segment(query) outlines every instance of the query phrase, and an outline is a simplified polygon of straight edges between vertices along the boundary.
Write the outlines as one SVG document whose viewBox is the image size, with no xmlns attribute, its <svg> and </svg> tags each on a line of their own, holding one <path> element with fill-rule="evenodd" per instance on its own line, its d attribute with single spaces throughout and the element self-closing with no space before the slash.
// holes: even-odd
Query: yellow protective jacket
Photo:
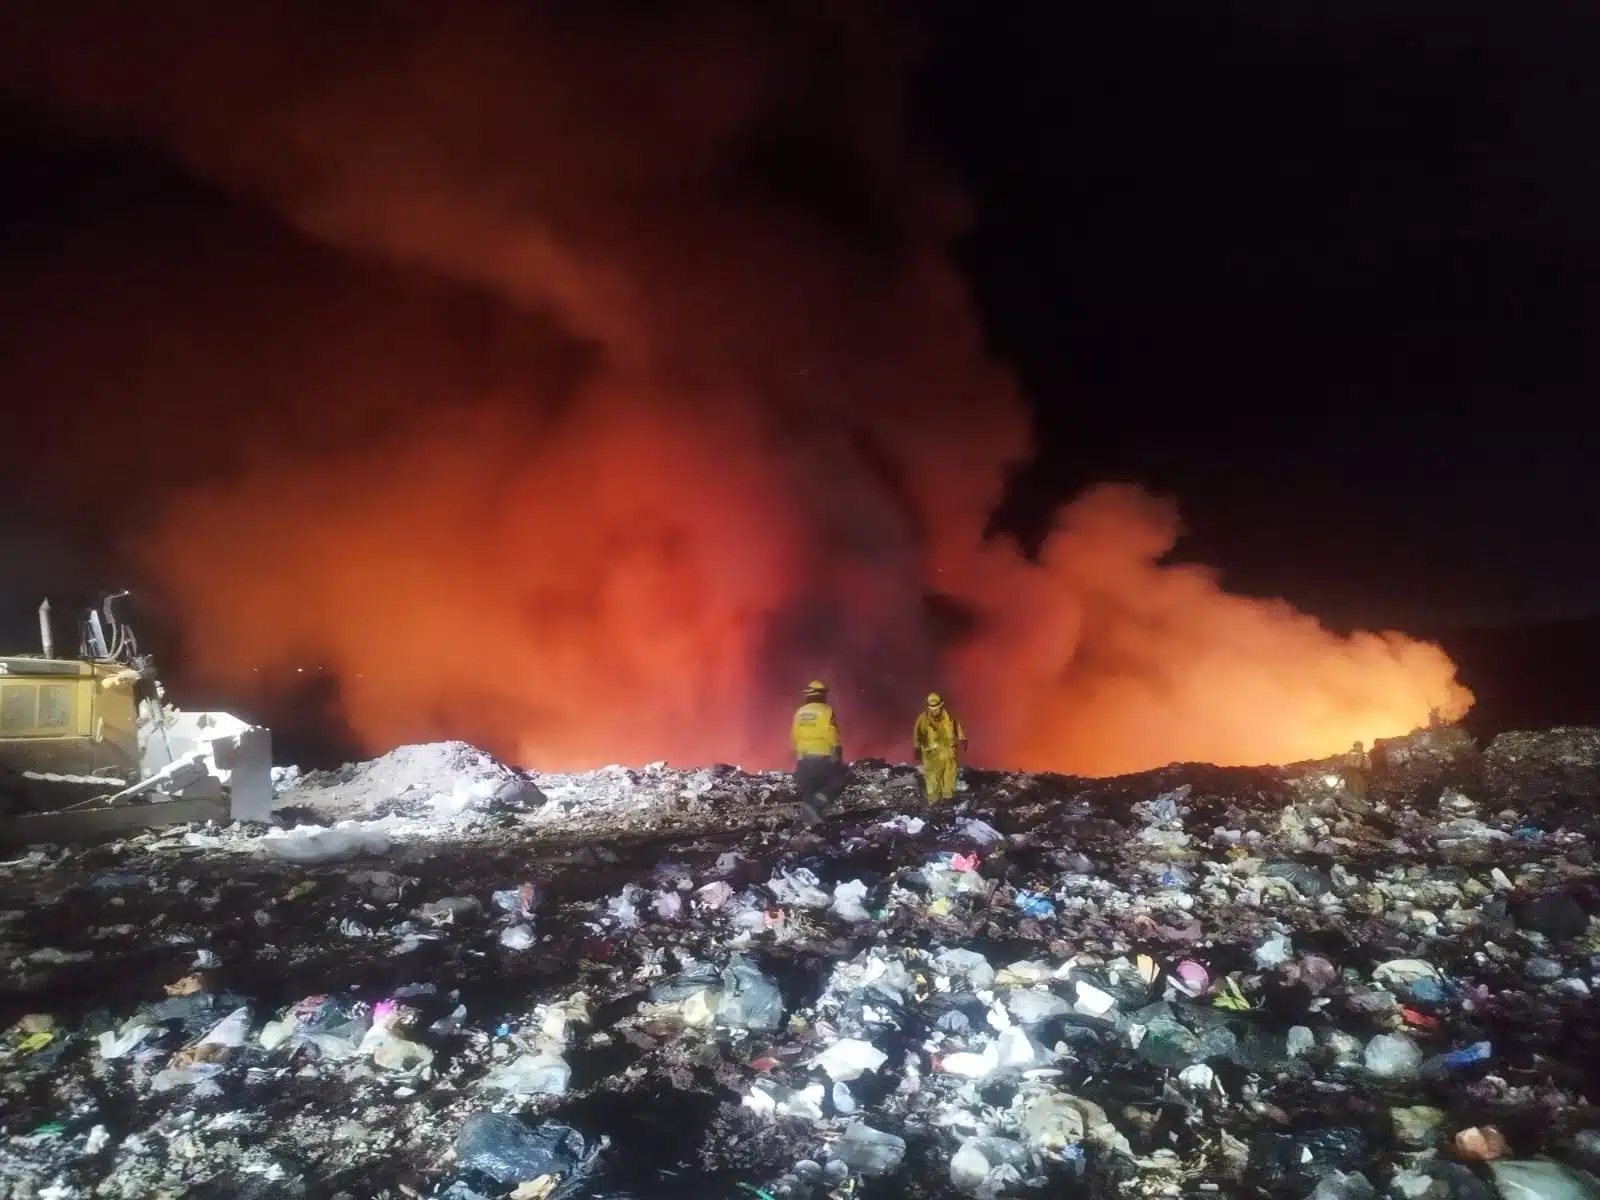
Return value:
<svg viewBox="0 0 1600 1200">
<path fill-rule="evenodd" d="M 947 708 L 934 715 L 925 710 L 919 714 L 914 727 L 914 744 L 919 755 L 953 753 L 959 744 L 967 739 L 960 721 Z"/>
<path fill-rule="evenodd" d="M 842 742 L 832 706 L 819 700 L 803 704 L 796 712 L 792 726 L 792 742 L 796 757 L 833 757 L 840 753 Z"/>
</svg>

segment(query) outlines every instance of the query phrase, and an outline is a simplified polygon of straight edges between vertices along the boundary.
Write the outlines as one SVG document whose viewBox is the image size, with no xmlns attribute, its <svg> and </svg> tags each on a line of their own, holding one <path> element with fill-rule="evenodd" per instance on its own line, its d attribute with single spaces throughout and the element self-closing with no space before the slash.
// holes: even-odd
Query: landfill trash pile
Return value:
<svg viewBox="0 0 1600 1200">
<path fill-rule="evenodd" d="M 460 744 L 411 748 L 338 772 L 278 778 L 290 828 L 177 826 L 90 848 L 37 847 L 0 867 L 5 1013 L 0 1015 L 0 1198 L 297 1197 L 601 1200 L 707 1197 L 1289 1196 L 1557 1200 L 1600 1196 L 1600 1111 L 1589 1101 L 1600 1069 L 1600 876 L 1591 857 L 1600 822 L 1600 736 L 1589 730 L 1510 735 L 1481 750 L 1446 728 L 1378 745 L 1370 769 L 1343 760 L 1255 770 L 1183 765 L 1107 781 L 966 771 L 959 806 L 923 807 L 912 768 L 858 763 L 855 783 L 819 828 L 796 834 L 786 777 L 724 768 L 527 776 Z"/>
</svg>

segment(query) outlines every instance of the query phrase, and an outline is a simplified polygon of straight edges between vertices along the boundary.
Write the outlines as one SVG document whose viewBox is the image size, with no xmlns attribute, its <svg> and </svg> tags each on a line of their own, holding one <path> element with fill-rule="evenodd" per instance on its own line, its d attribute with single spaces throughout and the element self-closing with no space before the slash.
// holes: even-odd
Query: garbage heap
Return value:
<svg viewBox="0 0 1600 1200">
<path fill-rule="evenodd" d="M 1600 733 L 1578 729 L 1503 736 L 1481 751 L 1453 730 L 1381 744 L 1371 771 L 1339 761 L 1254 770 L 1183 766 L 1108 781 L 968 772 L 957 805 L 927 810 L 908 768 L 866 763 L 826 827 L 796 835 L 782 777 L 653 769 L 528 778 L 455 748 L 427 760 L 463 763 L 467 775 L 383 794 L 371 769 L 295 782 L 297 832 L 247 827 L 172 829 L 85 851 L 42 846 L 3 867 L 0 933 L 6 981 L 0 1108 L 0 1197 L 516 1197 L 520 1200 L 688 1197 L 1300 1196 L 1552 1200 L 1600 1197 L 1600 1113 L 1589 1100 L 1599 1070 L 1600 900 L 1592 851 L 1600 809 Z M 334 797 L 342 824 L 317 826 L 316 789 Z"/>
</svg>

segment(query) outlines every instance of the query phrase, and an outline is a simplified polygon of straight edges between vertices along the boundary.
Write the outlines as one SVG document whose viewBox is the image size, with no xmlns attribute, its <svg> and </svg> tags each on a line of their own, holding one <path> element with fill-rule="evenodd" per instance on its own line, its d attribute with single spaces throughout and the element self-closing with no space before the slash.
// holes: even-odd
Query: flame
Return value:
<svg viewBox="0 0 1600 1200">
<path fill-rule="evenodd" d="M 1313 758 L 1417 727 L 1435 708 L 1454 718 L 1471 702 L 1442 651 L 1397 633 L 1336 635 L 1285 603 L 1228 595 L 1205 568 L 1161 562 L 1176 530 L 1165 509 L 1134 488 L 1098 488 L 1071 505 L 1037 566 L 1003 547 L 978 548 L 961 575 L 934 566 L 935 577 L 977 613 L 978 632 L 941 658 L 917 623 L 921 581 L 865 570 L 835 575 L 812 624 L 793 629 L 796 597 L 806 595 L 818 550 L 803 514 L 732 429 L 676 428 L 646 406 L 592 399 L 583 424 L 540 446 L 524 444 L 495 410 L 418 432 L 366 458 L 251 475 L 170 517 L 147 549 L 181 599 L 208 669 L 235 683 L 262 662 L 282 668 L 313 655 L 339 672 L 350 725 L 372 748 L 445 736 L 468 737 L 541 769 L 585 769 L 620 761 L 780 765 L 796 689 L 814 673 L 831 677 L 851 754 L 903 758 L 903 736 L 930 681 L 947 680 L 980 762 L 1102 775 L 1184 760 L 1240 764 Z M 773 637 L 799 639 L 784 671 L 773 668 Z M 887 680 L 876 665 L 910 656 L 909 674 Z"/>
<path fill-rule="evenodd" d="M 409 298 L 388 339 L 363 331 L 356 362 L 339 355 L 343 328 L 309 329 L 296 305 L 253 293 L 240 311 L 264 326 L 256 359 L 235 364 L 269 400 L 241 436 L 255 452 L 218 479 L 167 496 L 153 527 L 130 533 L 132 548 L 173 597 L 206 672 L 224 685 L 313 660 L 338 672 L 348 723 L 371 748 L 443 736 L 467 738 L 540 769 L 577 769 L 621 762 L 782 764 L 797 688 L 814 675 L 831 680 L 850 754 L 904 758 L 920 697 L 937 687 L 966 722 L 977 762 L 1101 774 L 1187 759 L 1242 763 L 1309 758 L 1464 712 L 1472 701 L 1442 651 L 1396 633 L 1337 635 L 1283 602 L 1230 595 L 1206 567 L 1170 562 L 1179 524 L 1173 504 L 1128 485 L 1094 488 L 1067 506 L 1036 562 L 984 531 L 1008 471 L 1028 453 L 1027 416 L 1007 372 L 989 360 L 962 284 L 945 257 L 962 205 L 901 135 L 900 79 L 883 47 L 902 43 L 861 5 L 798 6 L 790 23 L 757 21 L 748 6 L 702 6 L 623 29 L 604 14 L 548 20 L 526 5 L 387 6 L 383 21 L 329 22 L 321 5 L 188 5 L 156 35 L 117 4 L 40 7 L 18 17 L 5 68 L 13 84 L 146 139 L 361 272 L 383 263 L 385 288 Z M 452 349 L 464 307 L 496 337 L 465 365 Z M 380 333 L 392 315 L 372 285 L 356 311 Z M 184 354 L 167 386 L 198 387 Z M 218 320 L 207 307 L 171 324 L 188 330 Z M 282 375 L 272 362 L 314 343 Z"/>
</svg>

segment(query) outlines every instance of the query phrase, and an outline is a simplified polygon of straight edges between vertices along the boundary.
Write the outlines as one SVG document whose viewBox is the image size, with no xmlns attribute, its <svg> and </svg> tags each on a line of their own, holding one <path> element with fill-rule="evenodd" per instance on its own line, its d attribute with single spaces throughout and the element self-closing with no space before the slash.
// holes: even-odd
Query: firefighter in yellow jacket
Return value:
<svg viewBox="0 0 1600 1200">
<path fill-rule="evenodd" d="M 914 728 L 915 752 L 920 763 L 928 802 L 937 803 L 953 799 L 956 789 L 959 751 L 964 747 L 967 739 L 961 723 L 945 706 L 942 697 L 936 692 L 928 696 L 925 710 L 918 716 Z"/>
<path fill-rule="evenodd" d="M 820 809 L 838 797 L 847 779 L 839 730 L 832 706 L 828 702 L 828 688 L 821 680 L 813 680 L 806 688 L 802 705 L 795 713 L 792 725 L 792 743 L 796 758 L 795 786 L 800 802 L 802 821 L 809 826 L 821 820 Z"/>
</svg>

